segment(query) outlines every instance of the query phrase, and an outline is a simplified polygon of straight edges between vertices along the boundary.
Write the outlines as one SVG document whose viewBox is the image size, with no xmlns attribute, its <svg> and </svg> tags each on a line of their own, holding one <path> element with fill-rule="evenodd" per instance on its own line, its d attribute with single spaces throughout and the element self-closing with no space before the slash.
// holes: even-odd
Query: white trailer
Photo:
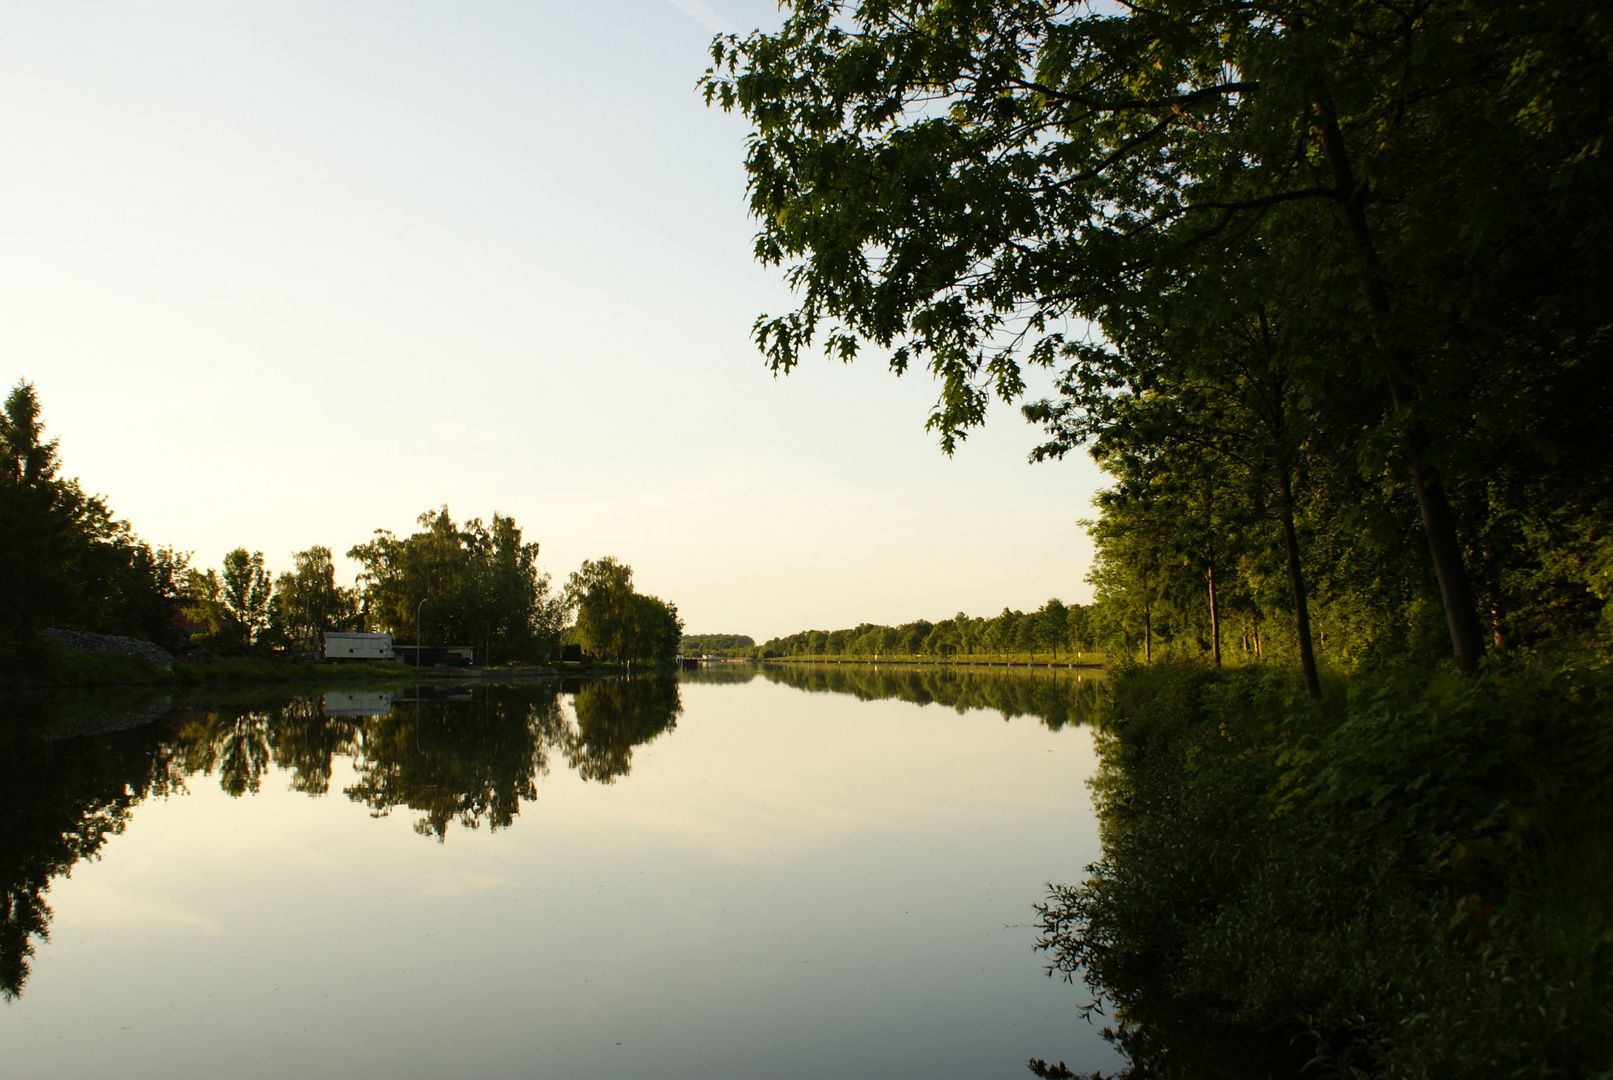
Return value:
<svg viewBox="0 0 1613 1080">
<path fill-rule="evenodd" d="M 387 633 L 344 633 L 332 632 L 325 635 L 325 658 L 337 660 L 362 660 L 395 659 L 392 636 Z"/>
</svg>

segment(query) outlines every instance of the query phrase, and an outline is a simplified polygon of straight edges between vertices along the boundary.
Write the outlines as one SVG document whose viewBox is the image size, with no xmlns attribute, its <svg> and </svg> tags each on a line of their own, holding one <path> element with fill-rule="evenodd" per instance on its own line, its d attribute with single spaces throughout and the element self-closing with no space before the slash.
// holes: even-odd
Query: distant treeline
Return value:
<svg viewBox="0 0 1613 1080">
<path fill-rule="evenodd" d="M 754 648 L 755 642 L 751 636 L 732 634 L 703 634 L 699 635 L 684 635 L 681 640 L 679 650 L 682 654 L 690 656 L 736 654 L 740 651 Z"/>
<path fill-rule="evenodd" d="M 188 554 L 144 542 L 97 496 L 87 496 L 77 480 L 61 477 L 57 439 L 45 440 L 38 395 L 25 380 L 13 387 L 0 416 L 0 669 L 26 665 L 42 646 L 37 631 L 50 626 L 135 637 L 175 651 L 203 648 L 218 656 L 244 656 L 282 650 L 318 653 L 328 631 L 387 631 L 400 640 L 475 645 L 483 661 L 544 661 L 563 643 L 576 643 L 595 658 L 652 663 L 675 656 L 683 627 L 673 604 L 635 591 L 630 567 L 610 557 L 585 562 L 558 590 L 537 564 L 539 544 L 526 541 L 514 518 L 494 513 L 490 524 L 476 517 L 456 524 L 447 507 L 420 514 L 418 531 L 403 537 L 382 529 L 346 553 L 363 567 L 352 588 L 337 583 L 331 548 L 317 545 L 291 555 L 291 569 L 272 575 L 262 552 L 240 547 L 228 553 L 219 568 L 195 568 Z"/>
<path fill-rule="evenodd" d="M 938 622 L 919 620 L 894 626 L 864 623 L 852 628 L 829 631 L 811 630 L 769 640 L 751 652 L 759 658 L 833 657 L 897 659 L 903 657 L 937 657 L 967 659 L 1012 658 L 1030 660 L 1067 660 L 1098 649 L 1095 625 L 1090 607 L 1050 599 L 1039 609 L 1028 613 L 1006 608 L 995 617 L 971 617 L 962 612 Z"/>
</svg>

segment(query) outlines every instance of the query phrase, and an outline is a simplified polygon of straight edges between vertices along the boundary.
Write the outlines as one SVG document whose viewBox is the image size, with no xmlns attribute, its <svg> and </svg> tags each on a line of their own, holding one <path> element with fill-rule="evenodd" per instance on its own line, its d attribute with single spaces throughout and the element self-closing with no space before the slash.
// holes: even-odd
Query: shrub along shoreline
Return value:
<svg viewBox="0 0 1613 1080">
<path fill-rule="evenodd" d="M 1135 1076 L 1293 1076 L 1308 1062 L 1338 1076 L 1610 1075 L 1613 1064 L 1613 668 L 1604 658 L 1558 653 L 1493 662 L 1475 679 L 1409 668 L 1333 682 L 1321 702 L 1308 701 L 1292 673 L 1268 668 L 1220 669 L 1197 663 L 1123 667 L 1112 673 L 1098 723 L 1101 770 L 1093 784 L 1106 853 L 1082 884 L 1054 886 L 1039 921 L 1050 970 L 1071 980 L 1084 971 Z M 1033 1061 L 1040 1075 L 1074 1075 Z"/>
</svg>

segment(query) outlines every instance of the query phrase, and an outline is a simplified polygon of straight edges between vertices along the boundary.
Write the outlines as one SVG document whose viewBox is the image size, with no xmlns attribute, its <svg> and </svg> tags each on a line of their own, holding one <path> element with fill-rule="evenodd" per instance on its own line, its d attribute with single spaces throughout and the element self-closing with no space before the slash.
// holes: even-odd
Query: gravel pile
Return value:
<svg viewBox="0 0 1613 1080">
<path fill-rule="evenodd" d="M 152 643 L 128 637 L 58 629 L 41 630 L 42 636 L 59 644 L 70 651 L 99 654 L 122 654 L 135 656 L 161 666 L 171 666 L 173 658 L 167 651 Z"/>
</svg>

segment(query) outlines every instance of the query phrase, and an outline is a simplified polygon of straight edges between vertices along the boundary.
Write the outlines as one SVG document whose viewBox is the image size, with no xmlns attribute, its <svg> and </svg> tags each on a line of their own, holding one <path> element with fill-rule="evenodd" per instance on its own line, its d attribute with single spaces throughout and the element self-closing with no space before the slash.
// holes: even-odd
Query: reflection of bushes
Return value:
<svg viewBox="0 0 1613 1080">
<path fill-rule="evenodd" d="M 676 683 L 669 678 L 588 684 L 576 694 L 577 727 L 567 724 L 553 684 L 485 689 L 473 701 L 400 701 L 390 715 L 357 722 L 325 716 L 318 694 L 286 698 L 282 690 L 242 690 L 227 700 L 146 692 L 133 696 L 102 691 L 13 697 L 0 730 L 0 911 L 0 998 L 13 999 L 26 981 L 35 940 L 47 938 L 50 910 L 43 897 L 51 880 L 99 853 L 109 838 L 123 830 L 133 806 L 152 794 L 166 794 L 194 774 L 216 775 L 223 790 L 236 796 L 257 792 L 273 766 L 290 772 L 292 789 L 317 795 L 328 791 L 336 756 L 351 756 L 358 779 L 345 793 L 381 816 L 402 805 L 421 814 L 415 831 L 443 840 L 451 824 L 498 829 L 512 824 L 523 802 L 537 798 L 537 777 L 547 772 L 550 748 L 561 748 L 583 777 L 607 782 L 629 772 L 632 748 L 671 728 L 681 710 Z M 123 730 L 108 730 L 170 710 L 169 719 Z M 39 737 L 78 731 L 100 733 L 50 742 Z"/>
<path fill-rule="evenodd" d="M 580 688 L 573 699 L 578 728 L 567 748 L 568 761 L 583 779 L 608 783 L 630 771 L 632 748 L 674 727 L 682 708 L 676 680 L 664 676 L 588 683 Z"/>
<path fill-rule="evenodd" d="M 1140 1076 L 1261 1075 L 1293 1070 L 1314 1052 L 1339 1075 L 1582 1075 L 1606 1068 L 1613 1049 L 1613 866 L 1607 842 L 1613 822 L 1613 673 L 1607 667 L 1565 667 L 1491 674 L 1472 684 L 1409 675 L 1360 680 L 1313 707 L 1268 672 L 1187 667 L 1135 669 L 1117 674 L 1100 744 L 1104 767 L 1095 783 L 1106 853 L 1082 886 L 1057 888 L 1043 912 L 1043 941 L 1056 971 L 1084 970 L 1122 1022 L 1117 1038 Z"/>
<path fill-rule="evenodd" d="M 161 741 L 161 732 L 147 727 L 55 746 L 12 728 L 0 728 L 0 867 L 0 996 L 9 1001 L 18 995 L 29 973 L 34 939 L 47 939 L 50 909 L 43 897 L 52 878 L 67 872 L 77 861 L 95 857 L 110 837 L 124 830 L 132 806 L 148 795 L 166 793 L 182 773 Z"/>
<path fill-rule="evenodd" d="M 1005 720 L 1024 715 L 1035 716 L 1052 730 L 1083 722 L 1093 707 L 1098 683 L 1090 674 L 1054 669 L 1027 669 L 996 671 L 990 669 L 918 667 L 873 667 L 862 665 L 789 665 L 767 665 L 761 669 L 768 679 L 805 691 L 851 694 L 865 700 L 893 698 L 918 704 L 936 703 L 962 712 L 973 709 L 997 711 Z"/>
<path fill-rule="evenodd" d="M 51 912 L 43 897 L 52 879 L 70 871 L 77 861 L 96 857 L 110 837 L 123 831 L 133 806 L 148 796 L 166 794 L 194 774 L 217 775 L 222 789 L 235 796 L 258 791 L 271 763 L 291 772 L 293 789 L 318 794 L 328 789 L 334 755 L 357 752 L 355 726 L 323 715 L 318 697 L 231 704 L 181 704 L 170 722 L 50 743 L 37 735 L 113 723 L 144 701 L 101 694 L 14 699 L 10 723 L 0 726 L 0 903 L 0 998 L 16 998 L 27 977 L 35 939 L 47 939 Z M 353 794 L 383 812 L 400 803 L 428 811 L 422 825 L 440 836 L 454 817 L 472 827 L 485 815 L 495 827 L 510 823 L 519 797 L 534 798 L 533 770 L 542 768 L 541 745 L 565 740 L 551 691 L 546 691 L 544 711 L 502 701 L 468 718 L 466 706 L 451 706 L 430 717 L 431 755 L 418 757 L 412 717 L 371 721 L 357 765 L 364 777 Z M 551 721 L 548 729 L 533 733 L 530 713 L 541 712 Z"/>
</svg>

